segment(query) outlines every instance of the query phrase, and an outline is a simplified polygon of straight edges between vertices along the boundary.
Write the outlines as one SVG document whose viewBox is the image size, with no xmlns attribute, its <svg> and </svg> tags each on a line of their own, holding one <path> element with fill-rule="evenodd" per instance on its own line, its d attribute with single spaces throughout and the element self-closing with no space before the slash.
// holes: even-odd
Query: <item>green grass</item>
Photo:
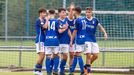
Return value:
<svg viewBox="0 0 134 75">
<path fill-rule="evenodd" d="M 0 72 L 0 75 L 35 75 L 31 72 Z M 101 74 L 97 73 L 91 73 L 91 75 L 129 75 L 127 74 L 112 74 L 100 73 Z M 79 75 L 79 73 L 75 73 L 75 75 Z M 45 72 L 44 75 L 46 75 Z"/>
<path fill-rule="evenodd" d="M 99 54 L 99 58 L 93 63 L 93 67 L 134 67 L 134 52 L 110 52 L 102 53 L 102 52 Z M 19 66 L 19 52 L 12 52 L 4 51 L 0 51 L 0 66 L 7 66 L 12 65 Z M 111 40 L 105 41 L 101 40 L 99 41 L 98 42 L 100 47 L 108 47 L 112 48 L 116 47 L 118 48 L 123 47 L 127 48 L 132 47 L 134 47 L 134 42 L 131 40 Z M 35 64 L 37 59 L 37 55 L 36 52 L 22 52 L 21 65 L 23 67 L 33 68 Z M 32 40 L 17 41 L 13 40 L 7 42 L 0 40 L 0 46 L 22 46 L 20 45 L 27 46 L 34 46 L 34 41 Z M 85 57 L 83 54 L 83 58 L 85 62 Z M 104 58 L 103 56 L 104 54 Z"/>
<path fill-rule="evenodd" d="M 127 67 L 134 66 L 134 62 L 133 58 L 134 60 L 133 56 L 134 58 L 134 53 L 126 52 L 128 53 L 120 52 L 106 52 L 105 54 L 101 53 L 100 52 L 99 57 L 97 61 L 94 61 L 96 62 L 92 65 L 95 67 L 103 67 L 101 66 L 110 67 Z M 19 52 L 2 52 L 1 50 L 0 55 L 0 66 L 5 66 L 14 65 L 19 66 Z M 117 48 L 124 47 L 134 47 L 134 42 L 131 40 L 109 40 L 107 41 L 101 40 L 98 41 L 100 47 L 119 47 Z M 22 52 L 22 59 L 21 66 L 33 68 L 34 65 L 37 57 L 36 58 L 37 54 L 34 52 Z M 7 42 L 0 40 L 0 46 L 6 46 L 4 45 L 13 46 L 22 46 L 20 45 L 27 46 L 34 46 L 34 42 L 33 40 L 29 40 L 19 41 L 11 40 Z M 103 55 L 105 56 L 105 60 L 103 63 L 102 59 L 103 61 Z M 83 54 L 83 58 L 85 59 L 85 57 Z"/>
<path fill-rule="evenodd" d="M 98 40 L 98 43 L 100 47 L 125 47 L 129 48 L 130 47 L 134 47 L 134 43 L 133 40 L 108 40 L 106 41 L 102 40 Z M 10 40 L 6 42 L 2 40 L 0 40 L 0 46 L 34 46 L 35 45 L 35 41 L 33 40 L 17 40 L 19 41 L 14 40 Z"/>
<path fill-rule="evenodd" d="M 132 67 L 134 66 L 134 62 L 133 58 L 134 60 L 133 56 L 134 58 L 134 53 L 131 53 L 127 52 L 129 53 L 123 52 L 122 53 L 120 52 L 121 53 L 115 52 L 106 52 L 104 55 L 105 59 L 103 64 L 103 56 L 102 58 L 103 53 L 100 53 L 99 56 L 98 60 L 93 63 L 93 67 Z M 0 54 L 0 61 L 1 59 L 0 64 L 0 66 L 5 66 L 14 65 L 19 66 L 19 52 L 5 52 L 1 51 Z M 22 52 L 21 65 L 22 67 L 26 67 L 33 68 L 36 62 L 37 54 L 34 52 Z M 85 62 L 85 58 L 86 58 L 84 54 L 83 57 L 83 58 Z"/>
</svg>

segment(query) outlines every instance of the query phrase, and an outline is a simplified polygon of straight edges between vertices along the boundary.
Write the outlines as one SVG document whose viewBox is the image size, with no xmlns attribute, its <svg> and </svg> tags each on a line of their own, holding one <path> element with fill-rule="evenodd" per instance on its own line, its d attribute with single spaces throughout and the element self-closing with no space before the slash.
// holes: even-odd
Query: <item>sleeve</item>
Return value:
<svg viewBox="0 0 134 75">
<path fill-rule="evenodd" d="M 56 30 L 60 29 L 59 23 L 57 19 L 56 21 L 56 25 L 54 26 L 56 26 Z"/>
<path fill-rule="evenodd" d="M 58 28 L 61 29 L 62 29 L 62 25 L 60 21 L 61 20 L 57 20 L 58 24 Z"/>
<path fill-rule="evenodd" d="M 40 26 L 40 20 L 36 20 L 35 26 L 38 27 L 36 26 Z"/>
<path fill-rule="evenodd" d="M 97 19 L 96 18 L 97 24 L 97 25 L 101 25 L 100 21 Z"/>
</svg>

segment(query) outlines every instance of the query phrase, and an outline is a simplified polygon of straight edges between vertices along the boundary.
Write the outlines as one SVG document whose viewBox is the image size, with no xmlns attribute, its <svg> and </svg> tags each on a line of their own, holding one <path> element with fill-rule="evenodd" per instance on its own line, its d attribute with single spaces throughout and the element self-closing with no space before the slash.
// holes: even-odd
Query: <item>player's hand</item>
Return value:
<svg viewBox="0 0 134 75">
<path fill-rule="evenodd" d="M 67 21 L 65 25 L 66 29 L 68 29 L 68 25 Z"/>
<path fill-rule="evenodd" d="M 106 32 L 104 35 L 104 39 L 107 40 L 108 38 L 108 36 Z"/>
<path fill-rule="evenodd" d="M 48 16 L 46 16 L 46 20 L 49 20 L 51 18 L 48 14 Z"/>
<path fill-rule="evenodd" d="M 72 41 L 70 41 L 70 47 L 72 47 Z"/>
<path fill-rule="evenodd" d="M 62 26 L 62 28 L 67 29 L 68 29 L 68 23 L 66 23 L 66 24 Z"/>
</svg>

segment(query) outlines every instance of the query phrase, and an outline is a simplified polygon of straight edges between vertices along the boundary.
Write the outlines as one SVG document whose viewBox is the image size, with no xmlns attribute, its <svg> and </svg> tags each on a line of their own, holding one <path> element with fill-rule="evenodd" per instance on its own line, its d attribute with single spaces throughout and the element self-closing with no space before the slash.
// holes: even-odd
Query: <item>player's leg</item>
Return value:
<svg viewBox="0 0 134 75">
<path fill-rule="evenodd" d="M 91 42 L 85 42 L 85 49 L 84 53 L 86 54 L 86 64 L 84 66 L 84 73 L 87 75 L 89 72 L 90 74 L 91 68 L 91 50 L 92 46 Z"/>
<path fill-rule="evenodd" d="M 78 50 L 76 53 L 79 65 L 81 71 L 81 75 L 85 74 L 84 73 L 84 62 L 82 57 L 82 53 L 84 49 L 84 45 L 79 46 L 81 47 L 77 47 L 80 48 L 76 50 Z"/>
<path fill-rule="evenodd" d="M 36 51 L 38 55 L 37 64 L 35 66 L 34 73 L 38 75 L 42 75 L 42 71 L 41 73 L 42 69 L 42 65 L 45 55 L 44 43 L 42 42 L 38 43 L 36 43 Z"/>
<path fill-rule="evenodd" d="M 51 60 L 52 52 L 52 48 L 50 47 L 45 47 L 46 53 L 46 61 L 45 62 L 47 75 L 51 75 L 52 71 L 51 66 Z"/>
<path fill-rule="evenodd" d="M 65 75 L 65 68 L 68 57 L 69 45 L 65 44 L 63 45 L 61 45 L 61 52 L 62 58 L 60 64 L 60 75 Z"/>
<path fill-rule="evenodd" d="M 81 53 L 82 55 L 82 52 L 78 52 L 76 53 L 79 65 L 81 71 L 81 75 L 85 74 L 84 73 L 84 63 Z"/>
<path fill-rule="evenodd" d="M 99 51 L 99 47 L 97 43 L 93 43 L 92 41 L 92 52 L 91 61 L 91 65 L 98 57 Z"/>
<path fill-rule="evenodd" d="M 72 64 L 74 56 L 74 52 L 69 52 L 69 68 Z"/>
<path fill-rule="evenodd" d="M 51 54 L 51 70 L 53 70 L 54 62 L 54 54 Z"/>
<path fill-rule="evenodd" d="M 76 54 L 74 54 L 74 59 L 73 57 L 72 66 L 71 64 L 69 70 L 70 74 L 68 75 L 74 75 L 75 68 L 77 64 L 77 60 L 78 62 Z"/>
<path fill-rule="evenodd" d="M 80 69 L 81 70 L 81 74 L 85 73 L 84 72 L 84 66 L 83 68 L 84 64 L 82 57 L 82 54 L 81 56 L 82 52 L 82 51 L 84 47 L 83 47 L 79 45 L 76 46 L 75 54 L 72 65 L 71 66 L 70 71 L 70 75 L 73 75 L 73 73 L 75 70 L 75 68 L 78 61 Z"/>
<path fill-rule="evenodd" d="M 93 53 L 91 57 L 91 65 L 98 57 L 98 53 Z"/>
<path fill-rule="evenodd" d="M 74 55 L 74 44 L 71 48 L 70 46 L 69 53 L 69 66 L 71 66 L 73 61 Z"/>
<path fill-rule="evenodd" d="M 35 64 L 34 74 L 39 75 L 43 75 L 42 72 L 42 66 L 45 55 L 45 53 L 43 52 L 39 52 L 38 54 L 38 58 L 36 66 Z"/>
<path fill-rule="evenodd" d="M 54 75 L 58 75 L 58 71 L 59 61 L 59 47 L 54 47 L 53 52 L 54 50 L 53 55 L 54 67 L 53 73 Z"/>
<path fill-rule="evenodd" d="M 91 68 L 91 54 L 90 53 L 86 53 L 86 64 L 84 66 L 84 74 L 87 75 L 89 72 L 90 74 Z"/>
</svg>

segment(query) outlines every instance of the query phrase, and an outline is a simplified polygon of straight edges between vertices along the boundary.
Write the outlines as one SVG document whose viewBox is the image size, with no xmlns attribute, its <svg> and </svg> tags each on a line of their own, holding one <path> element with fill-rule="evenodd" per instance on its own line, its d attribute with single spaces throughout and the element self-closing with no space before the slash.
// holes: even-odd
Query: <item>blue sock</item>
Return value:
<svg viewBox="0 0 134 75">
<path fill-rule="evenodd" d="M 51 72 L 53 70 L 54 60 L 54 58 L 51 58 L 51 62 L 50 66 L 51 64 L 50 68 Z"/>
<path fill-rule="evenodd" d="M 91 65 L 87 64 L 84 66 L 87 68 L 88 72 L 89 74 L 91 70 Z"/>
<path fill-rule="evenodd" d="M 46 57 L 46 71 L 47 73 L 51 73 L 52 72 L 51 69 L 51 58 L 50 57 Z"/>
<path fill-rule="evenodd" d="M 59 56 L 55 56 L 57 57 L 54 57 L 54 72 L 58 72 L 59 60 Z"/>
<path fill-rule="evenodd" d="M 61 60 L 60 69 L 60 73 L 64 73 L 66 64 L 66 60 L 64 59 Z"/>
<path fill-rule="evenodd" d="M 36 64 L 35 67 L 34 71 L 39 71 L 40 73 L 42 69 L 42 65 L 40 64 Z"/>
<path fill-rule="evenodd" d="M 73 73 L 75 69 L 77 62 L 77 56 L 74 56 L 74 58 L 72 64 L 70 68 L 70 73 Z"/>
<path fill-rule="evenodd" d="M 83 56 L 78 56 L 79 65 L 82 75 L 84 72 L 84 63 L 82 57 Z"/>
</svg>

